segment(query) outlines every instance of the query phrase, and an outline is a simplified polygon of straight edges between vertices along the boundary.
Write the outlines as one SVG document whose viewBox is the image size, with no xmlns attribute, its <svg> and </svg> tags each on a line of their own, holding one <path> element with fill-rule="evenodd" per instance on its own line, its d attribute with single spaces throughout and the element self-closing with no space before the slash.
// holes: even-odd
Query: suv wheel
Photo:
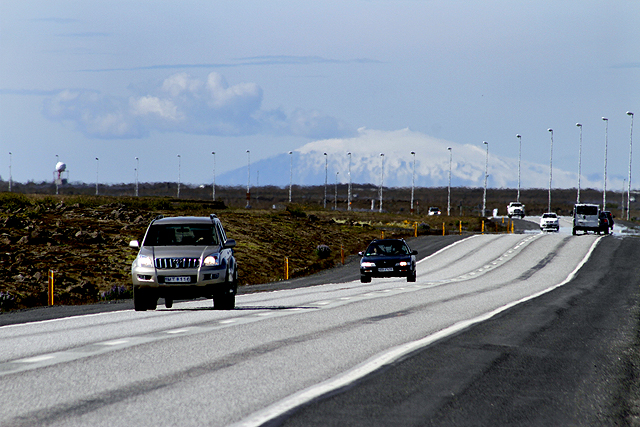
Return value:
<svg viewBox="0 0 640 427">
<path fill-rule="evenodd" d="M 134 287 L 133 295 L 134 303 L 134 307 L 135 311 L 139 311 L 154 310 L 157 308 L 157 297 L 147 290 L 143 290 L 138 287 Z"/>
<path fill-rule="evenodd" d="M 416 282 L 416 276 L 417 274 L 415 270 L 407 277 L 407 282 Z"/>
<path fill-rule="evenodd" d="M 361 275 L 360 279 L 361 281 L 361 283 L 370 283 L 371 281 L 371 277 L 366 275 Z"/>
</svg>

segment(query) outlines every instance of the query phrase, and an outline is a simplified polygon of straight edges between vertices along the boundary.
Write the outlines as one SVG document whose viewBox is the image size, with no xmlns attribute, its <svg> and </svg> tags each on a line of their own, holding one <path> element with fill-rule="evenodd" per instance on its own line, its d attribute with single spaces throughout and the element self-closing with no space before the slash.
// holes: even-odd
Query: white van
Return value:
<svg viewBox="0 0 640 427">
<path fill-rule="evenodd" d="M 600 209 L 599 205 L 593 204 L 577 204 L 574 206 L 573 219 L 573 235 L 576 235 L 578 230 L 585 232 L 591 231 L 599 233 L 602 232 L 599 217 Z"/>
</svg>

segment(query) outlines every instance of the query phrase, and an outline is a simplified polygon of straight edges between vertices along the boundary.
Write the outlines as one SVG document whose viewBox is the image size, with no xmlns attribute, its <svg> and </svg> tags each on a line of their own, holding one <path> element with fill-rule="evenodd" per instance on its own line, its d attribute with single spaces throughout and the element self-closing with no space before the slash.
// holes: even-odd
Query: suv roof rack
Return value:
<svg viewBox="0 0 640 427">
<path fill-rule="evenodd" d="M 209 216 L 212 221 L 214 219 L 217 218 L 217 215 L 212 213 L 209 215 Z"/>
</svg>

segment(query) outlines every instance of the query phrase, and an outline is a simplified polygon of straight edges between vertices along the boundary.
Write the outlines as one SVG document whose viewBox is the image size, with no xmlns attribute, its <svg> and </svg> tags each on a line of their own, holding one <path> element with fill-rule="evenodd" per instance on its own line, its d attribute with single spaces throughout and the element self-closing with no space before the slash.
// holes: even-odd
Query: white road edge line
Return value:
<svg viewBox="0 0 640 427">
<path fill-rule="evenodd" d="M 385 365 L 390 364 L 410 353 L 430 345 L 438 341 L 468 328 L 476 324 L 487 320 L 515 306 L 536 298 L 554 290 L 570 282 L 581 268 L 588 260 L 603 236 L 599 236 L 593 243 L 587 253 L 573 271 L 561 282 L 548 288 L 471 319 L 457 323 L 433 334 L 418 340 L 401 345 L 379 354 L 348 371 L 328 380 L 305 389 L 251 415 L 245 419 L 231 425 L 231 427 L 257 427 L 284 414 L 325 394 L 348 385 Z"/>
</svg>

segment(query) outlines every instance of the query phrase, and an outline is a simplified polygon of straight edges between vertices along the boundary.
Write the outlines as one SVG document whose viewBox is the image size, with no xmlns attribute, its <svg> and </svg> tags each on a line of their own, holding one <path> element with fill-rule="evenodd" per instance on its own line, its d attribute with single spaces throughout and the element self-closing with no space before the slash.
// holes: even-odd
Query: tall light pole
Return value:
<svg viewBox="0 0 640 427">
<path fill-rule="evenodd" d="M 383 187 L 384 167 L 384 154 L 380 152 L 381 162 L 381 176 L 380 180 L 379 199 L 379 212 L 382 213 L 383 193 Z"/>
<path fill-rule="evenodd" d="M 180 198 L 180 194 L 181 176 L 181 155 L 179 154 L 177 155 L 178 161 L 178 173 L 177 198 Z"/>
<path fill-rule="evenodd" d="M 247 177 L 248 175 L 247 181 L 246 200 L 246 204 L 245 208 L 250 208 L 250 150 L 246 150 L 247 156 Z"/>
<path fill-rule="evenodd" d="M 517 198 L 516 202 L 520 202 L 520 194 L 521 174 L 521 139 L 522 137 L 519 133 L 515 136 L 518 138 L 519 142 L 519 146 L 518 167 L 518 183 Z"/>
<path fill-rule="evenodd" d="M 577 196 L 576 203 L 579 204 L 580 202 L 581 179 L 581 162 L 582 140 L 582 124 L 580 123 L 576 123 L 576 126 L 579 127 L 580 131 L 579 135 L 579 156 L 578 173 L 578 177 Z"/>
<path fill-rule="evenodd" d="M 414 212 L 414 198 L 415 178 L 415 167 L 416 161 L 415 154 L 417 154 L 413 151 L 412 150 L 411 154 L 413 157 L 413 162 L 412 179 L 411 200 L 410 209 L 410 213 L 413 214 Z"/>
<path fill-rule="evenodd" d="M 56 176 L 55 178 L 55 173 L 57 170 L 57 166 L 59 162 L 59 155 L 55 154 L 56 160 L 56 167 L 54 171 L 54 179 L 56 187 L 56 193 L 54 194 L 58 195 L 59 193 L 59 181 Z"/>
<path fill-rule="evenodd" d="M 290 157 L 290 176 L 289 195 L 289 203 L 293 202 L 292 201 L 292 151 L 289 151 L 288 153 Z"/>
<path fill-rule="evenodd" d="M 486 216 L 485 215 L 486 207 L 486 193 L 487 189 L 488 167 L 488 144 L 487 140 L 482 143 L 486 145 L 486 157 L 485 166 L 484 183 L 483 202 L 482 213 L 482 217 Z"/>
<path fill-rule="evenodd" d="M 334 211 L 337 211 L 337 207 L 338 191 L 338 178 L 339 172 L 336 172 L 335 188 L 334 205 Z"/>
<path fill-rule="evenodd" d="M 551 199 L 552 177 L 552 165 L 553 143 L 553 129 L 549 128 L 548 130 L 550 133 L 550 141 L 551 139 L 550 148 L 550 156 L 549 177 L 548 199 L 548 211 L 546 212 L 551 212 Z"/>
<path fill-rule="evenodd" d="M 605 138 L 604 161 L 604 168 L 603 191 L 603 205 L 602 209 L 606 211 L 606 192 L 607 170 L 607 162 L 608 140 L 608 118 L 602 116 L 602 120 L 606 122 L 605 133 Z"/>
<path fill-rule="evenodd" d="M 214 151 L 211 153 L 213 157 L 213 173 L 212 192 L 212 201 L 215 201 L 215 197 L 216 177 L 216 159 L 215 155 L 216 153 Z"/>
<path fill-rule="evenodd" d="M 136 162 L 135 177 L 135 196 L 138 197 L 139 195 L 139 181 L 138 177 L 139 171 L 139 158 L 137 157 L 135 157 Z"/>
<path fill-rule="evenodd" d="M 328 170 L 328 159 L 326 151 L 324 154 L 325 160 L 325 176 L 324 189 L 324 193 L 323 208 L 326 209 L 327 195 L 327 190 Z"/>
<path fill-rule="evenodd" d="M 452 162 L 452 147 L 448 147 L 447 149 L 449 152 L 449 165 L 448 186 L 448 198 L 447 211 L 447 215 L 450 216 L 451 200 L 451 182 Z"/>
<path fill-rule="evenodd" d="M 98 176 L 99 170 L 99 158 L 97 157 L 95 158 L 96 162 L 96 179 L 95 194 L 96 196 L 99 194 L 98 192 L 99 174 Z"/>
<path fill-rule="evenodd" d="M 347 210 L 351 212 L 351 189 L 352 185 L 351 174 L 351 152 L 348 152 L 349 159 L 348 170 L 348 179 L 349 177 L 348 186 L 348 206 Z"/>
<path fill-rule="evenodd" d="M 9 152 L 9 156 L 10 160 L 9 165 L 9 173 L 10 171 L 9 178 L 9 189 L 8 187 L 9 192 L 12 192 L 12 152 Z"/>
<path fill-rule="evenodd" d="M 628 111 L 625 113 L 631 117 L 630 137 L 629 152 L 629 163 L 627 195 L 627 204 L 626 219 L 629 220 L 630 216 L 630 200 L 631 178 L 632 152 L 632 142 L 633 122 L 634 112 Z"/>
</svg>

